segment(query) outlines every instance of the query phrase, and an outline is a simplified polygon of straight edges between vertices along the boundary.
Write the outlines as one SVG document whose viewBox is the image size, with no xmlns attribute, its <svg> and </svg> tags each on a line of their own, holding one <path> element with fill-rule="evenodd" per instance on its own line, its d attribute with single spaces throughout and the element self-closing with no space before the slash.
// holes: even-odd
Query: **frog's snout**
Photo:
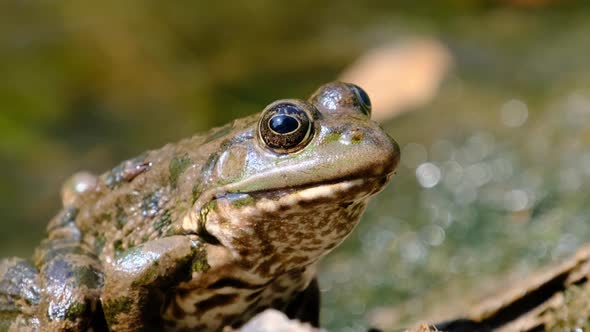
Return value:
<svg viewBox="0 0 590 332">
<path fill-rule="evenodd" d="M 352 124 L 343 126 L 323 137 L 323 145 L 328 146 L 332 156 L 336 156 L 339 161 L 333 162 L 334 168 L 343 177 L 384 177 L 389 178 L 389 175 L 394 172 L 399 163 L 400 157 L 400 148 L 396 141 L 394 140 L 376 124 L 373 126 L 359 126 Z"/>
<path fill-rule="evenodd" d="M 385 176 L 394 172 L 398 165 L 400 160 L 400 148 L 397 142 L 377 124 L 373 122 L 373 126 L 361 127 L 352 126 L 348 128 L 343 136 L 349 137 L 353 147 L 358 147 L 358 150 L 352 151 L 353 157 L 365 162 L 369 167 L 369 171 L 376 176 Z"/>
<path fill-rule="evenodd" d="M 399 146 L 397 142 L 392 138 L 388 136 L 390 141 L 392 145 L 393 154 L 391 158 L 392 164 L 390 173 L 393 173 L 397 167 L 399 163 L 401 156 L 401 151 Z"/>
<path fill-rule="evenodd" d="M 394 172 L 398 165 L 400 160 L 400 148 L 397 142 L 386 133 L 381 131 L 376 139 L 377 143 L 376 143 L 378 151 L 375 152 L 374 155 L 377 160 L 376 164 L 381 166 L 383 175 L 388 175 Z"/>
</svg>

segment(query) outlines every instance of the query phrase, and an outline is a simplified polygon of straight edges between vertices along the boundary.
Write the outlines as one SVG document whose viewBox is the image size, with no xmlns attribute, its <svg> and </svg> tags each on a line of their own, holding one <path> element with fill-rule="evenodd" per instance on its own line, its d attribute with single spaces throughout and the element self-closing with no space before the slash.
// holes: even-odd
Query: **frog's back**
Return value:
<svg viewBox="0 0 590 332">
<path fill-rule="evenodd" d="M 226 143 L 227 134 L 251 121 L 244 119 L 174 143 L 168 144 L 159 149 L 149 151 L 137 157 L 125 161 L 97 178 L 93 188 L 81 194 L 52 221 L 49 228 L 62 220 L 65 213 L 73 217 L 82 235 L 83 242 L 95 251 L 102 261 L 110 261 L 119 253 L 145 242 L 163 237 L 182 233 L 179 222 L 187 213 L 200 192 L 214 161 L 218 150 Z"/>
</svg>

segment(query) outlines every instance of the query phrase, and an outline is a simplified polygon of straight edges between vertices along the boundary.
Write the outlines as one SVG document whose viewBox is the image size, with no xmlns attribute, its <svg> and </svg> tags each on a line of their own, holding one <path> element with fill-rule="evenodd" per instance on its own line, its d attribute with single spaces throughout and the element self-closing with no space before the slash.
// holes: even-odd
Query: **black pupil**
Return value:
<svg viewBox="0 0 590 332">
<path fill-rule="evenodd" d="M 272 130 L 280 134 L 287 134 L 292 132 L 296 130 L 299 126 L 298 121 L 294 118 L 288 115 L 278 115 L 273 117 L 270 121 L 269 125 Z"/>
<path fill-rule="evenodd" d="M 362 102 L 366 107 L 370 109 L 371 107 L 371 103 L 370 99 L 368 95 L 364 90 L 359 87 L 355 85 L 354 87 L 358 94 Z"/>
</svg>

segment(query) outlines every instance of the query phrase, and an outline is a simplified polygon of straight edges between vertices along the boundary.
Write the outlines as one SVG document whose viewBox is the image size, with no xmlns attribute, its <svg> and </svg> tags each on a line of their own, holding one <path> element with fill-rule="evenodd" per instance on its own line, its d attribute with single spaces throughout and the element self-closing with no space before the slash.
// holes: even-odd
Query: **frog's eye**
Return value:
<svg viewBox="0 0 590 332">
<path fill-rule="evenodd" d="M 290 102 L 280 102 L 269 105 L 265 110 L 259 123 L 259 136 L 266 146 L 277 153 L 287 153 L 296 151 L 301 149 L 307 145 L 313 136 L 313 124 L 311 115 L 300 105 Z"/>
<path fill-rule="evenodd" d="M 364 113 L 369 116 L 371 115 L 371 103 L 370 99 L 368 95 L 363 89 L 358 86 L 350 83 L 348 84 L 353 91 L 358 101 L 360 107 L 363 112 Z"/>
</svg>

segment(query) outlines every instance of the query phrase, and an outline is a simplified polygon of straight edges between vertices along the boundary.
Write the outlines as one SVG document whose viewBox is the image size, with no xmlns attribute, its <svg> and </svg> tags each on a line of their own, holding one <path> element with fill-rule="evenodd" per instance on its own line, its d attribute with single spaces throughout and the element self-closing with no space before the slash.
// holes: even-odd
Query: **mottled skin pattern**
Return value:
<svg viewBox="0 0 590 332">
<path fill-rule="evenodd" d="M 87 329 L 121 331 L 161 330 L 218 331 L 225 326 L 238 327 L 258 312 L 272 307 L 317 325 L 319 300 L 314 278 L 317 261 L 344 240 L 355 227 L 369 197 L 380 191 L 390 178 L 399 160 L 398 145 L 370 119 L 370 103 L 363 91 L 353 85 L 336 82 L 322 86 L 309 100 L 282 100 L 269 105 L 262 113 L 237 120 L 227 125 L 128 160 L 98 178 L 85 173 L 75 175 L 63 189 L 64 208 L 48 225 L 48 236 L 37 249 L 32 263 L 16 258 L 0 260 L 0 330 L 83 331 Z M 309 134 L 287 139 L 279 137 L 292 129 L 275 124 L 272 131 L 258 129 L 272 124 L 259 120 L 270 112 L 278 112 L 285 104 L 301 113 L 297 117 L 310 119 Z M 278 148 L 265 145 L 270 140 L 292 145 Z M 300 122 L 296 130 L 304 130 Z"/>
</svg>

